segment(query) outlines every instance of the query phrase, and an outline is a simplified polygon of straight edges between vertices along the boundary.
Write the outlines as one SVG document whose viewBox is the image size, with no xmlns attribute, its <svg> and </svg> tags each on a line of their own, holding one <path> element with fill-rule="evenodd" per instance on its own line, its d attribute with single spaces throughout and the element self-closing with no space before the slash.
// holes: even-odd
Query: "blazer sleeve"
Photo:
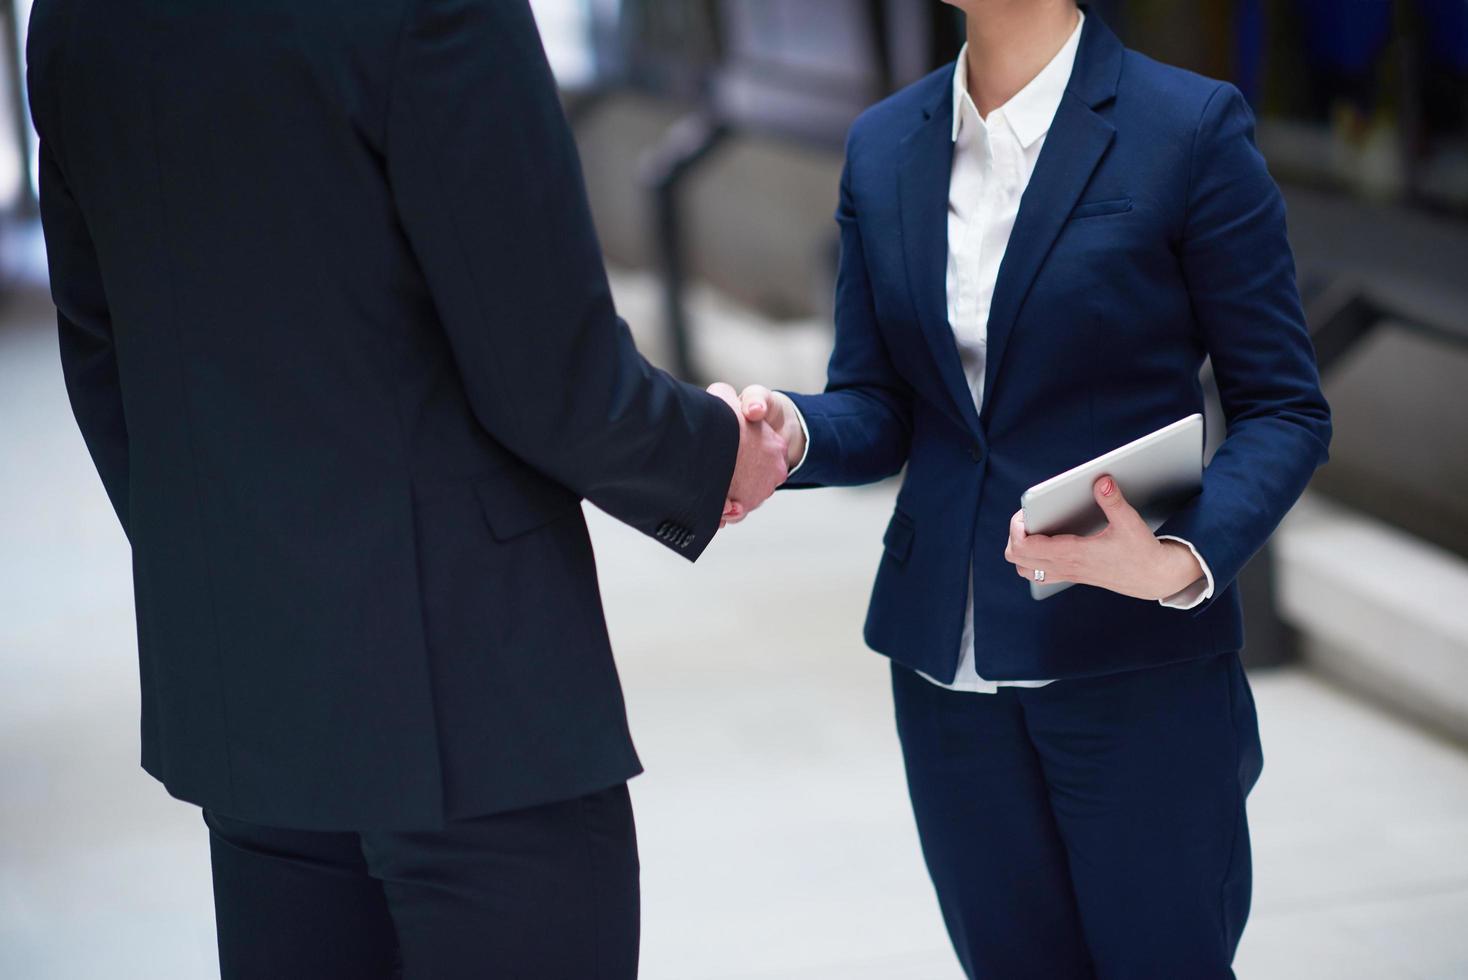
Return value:
<svg viewBox="0 0 1468 980">
<path fill-rule="evenodd" d="M 476 417 L 493 437 L 527 464 L 690 558 L 696 558 L 717 530 L 738 447 L 739 423 L 727 404 L 650 366 L 638 353 L 626 326 L 615 313 L 585 193 L 577 154 L 527 0 L 409 0 L 389 100 L 382 147 L 399 217 L 426 277 Z M 662 534 L 669 522 L 692 535 Z"/>
<path fill-rule="evenodd" d="M 1213 94 L 1205 107 L 1194 143 L 1187 215 L 1180 246 L 1181 264 L 1201 339 L 1212 362 L 1227 425 L 1225 438 L 1204 473 L 1202 493 L 1157 531 L 1193 543 L 1215 578 L 1215 595 L 1192 611 L 1197 614 L 1212 604 L 1268 539 L 1326 458 L 1332 427 L 1299 297 L 1292 254 L 1287 240 L 1284 202 L 1253 140 L 1253 116 L 1236 88 L 1223 84 Z"/>
<path fill-rule="evenodd" d="M 67 394 L 84 440 L 125 533 L 129 530 L 129 441 L 120 382 L 117 348 L 100 268 L 90 232 L 48 140 L 42 138 L 39 151 L 40 206 L 53 300 L 57 308 L 60 356 Z"/>
<path fill-rule="evenodd" d="M 841 247 L 835 301 L 836 338 L 824 394 L 808 395 L 787 392 L 800 412 L 808 434 L 806 456 L 786 486 L 793 488 L 852 485 L 875 482 L 900 472 L 908 457 L 912 426 L 912 389 L 892 363 L 878 325 L 851 184 L 851 144 L 842 176 L 837 215 Z"/>
</svg>

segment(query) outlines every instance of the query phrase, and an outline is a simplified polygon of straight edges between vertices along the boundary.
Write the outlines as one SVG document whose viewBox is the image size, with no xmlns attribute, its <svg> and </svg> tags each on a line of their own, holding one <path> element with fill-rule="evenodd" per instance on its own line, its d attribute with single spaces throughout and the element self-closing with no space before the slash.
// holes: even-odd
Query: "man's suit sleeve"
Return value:
<svg viewBox="0 0 1468 980">
<path fill-rule="evenodd" d="M 1293 259 L 1286 235 L 1284 202 L 1253 140 L 1253 117 L 1241 94 L 1230 85 L 1220 85 L 1206 106 L 1195 138 L 1187 215 L 1180 246 L 1182 267 L 1202 341 L 1212 361 L 1228 426 L 1225 438 L 1205 472 L 1202 493 L 1157 532 L 1190 541 L 1205 560 L 1215 579 L 1215 596 L 1194 609 L 1195 614 L 1210 606 L 1268 539 L 1327 456 L 1331 424 L 1297 290 Z"/>
<path fill-rule="evenodd" d="M 42 140 L 39 153 L 40 203 L 53 300 L 57 308 L 60 354 L 66 388 L 79 428 L 125 533 L 129 527 L 129 442 L 119 378 L 118 356 L 102 276 L 91 235 L 47 139 Z"/>
<path fill-rule="evenodd" d="M 389 177 L 402 225 L 424 271 L 476 415 L 489 434 L 526 463 L 689 558 L 697 558 L 717 529 L 738 449 L 738 422 L 727 404 L 648 365 L 615 313 L 582 181 L 579 158 L 526 0 L 409 0 L 390 91 L 383 143 Z"/>
<path fill-rule="evenodd" d="M 841 252 L 835 301 L 836 341 L 828 369 L 827 389 L 820 395 L 789 394 L 807 431 L 807 454 L 786 485 L 793 488 L 866 484 L 897 474 L 908 459 L 912 425 L 912 390 L 891 361 L 877 321 L 851 183 L 851 156 L 855 149 L 849 142 L 847 163 L 842 176 L 837 220 L 840 231 Z"/>
</svg>

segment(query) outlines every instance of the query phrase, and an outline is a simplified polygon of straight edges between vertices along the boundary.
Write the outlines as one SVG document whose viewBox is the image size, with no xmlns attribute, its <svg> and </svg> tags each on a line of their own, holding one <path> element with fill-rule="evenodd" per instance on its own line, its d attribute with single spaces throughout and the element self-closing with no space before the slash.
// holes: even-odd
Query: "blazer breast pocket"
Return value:
<svg viewBox="0 0 1468 980">
<path fill-rule="evenodd" d="M 1070 216 L 1070 220 L 1126 213 L 1133 209 L 1133 203 L 1130 197 L 1083 202 L 1075 207 Z"/>
</svg>

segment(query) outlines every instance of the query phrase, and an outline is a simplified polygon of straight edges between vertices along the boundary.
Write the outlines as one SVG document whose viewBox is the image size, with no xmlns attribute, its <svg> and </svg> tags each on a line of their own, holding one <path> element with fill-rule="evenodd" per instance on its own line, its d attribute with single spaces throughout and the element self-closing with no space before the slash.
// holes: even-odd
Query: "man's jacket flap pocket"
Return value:
<svg viewBox="0 0 1468 980">
<path fill-rule="evenodd" d="M 568 489 L 523 467 L 514 466 L 475 482 L 474 487 L 485 520 L 494 538 L 503 542 L 533 531 L 567 515 L 579 508 L 580 498 Z"/>
<path fill-rule="evenodd" d="M 888 554 L 899 562 L 905 562 L 911 551 L 914 534 L 914 527 L 911 520 L 904 514 L 899 511 L 895 511 L 884 536 L 883 543 Z"/>
</svg>

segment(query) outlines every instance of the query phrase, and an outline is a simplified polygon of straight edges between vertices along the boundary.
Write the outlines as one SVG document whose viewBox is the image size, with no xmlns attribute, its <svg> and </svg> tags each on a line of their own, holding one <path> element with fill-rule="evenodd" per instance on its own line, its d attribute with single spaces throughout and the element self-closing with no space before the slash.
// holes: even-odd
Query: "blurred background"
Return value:
<svg viewBox="0 0 1468 980">
<path fill-rule="evenodd" d="M 1242 978 L 1468 978 L 1468 468 L 1468 0 L 1113 0 L 1093 6 L 1134 49 L 1239 85 L 1259 115 L 1258 141 L 1286 195 L 1303 296 L 1337 423 L 1332 459 L 1270 546 L 1244 574 L 1251 670 L 1268 761 L 1250 805 L 1255 841 L 1256 904 L 1236 965 Z M 644 860 L 644 975 L 652 980 L 957 980 L 908 810 L 882 660 L 862 648 L 859 628 L 896 486 L 784 495 L 714 544 L 695 570 L 594 511 L 590 516 L 634 729 L 649 774 L 634 782 Z M 533 0 L 576 135 L 619 305 L 649 357 L 689 379 L 819 388 L 832 336 L 836 190 L 844 132 L 860 109 L 954 58 L 962 41 L 962 19 L 936 0 Z M 0 977 L 196 978 L 215 971 L 206 842 L 196 809 L 173 801 L 137 767 L 137 680 L 127 549 L 70 416 L 62 386 L 35 211 L 34 147 L 20 82 L 28 0 L 0 3 L 0 750 Z"/>
</svg>

